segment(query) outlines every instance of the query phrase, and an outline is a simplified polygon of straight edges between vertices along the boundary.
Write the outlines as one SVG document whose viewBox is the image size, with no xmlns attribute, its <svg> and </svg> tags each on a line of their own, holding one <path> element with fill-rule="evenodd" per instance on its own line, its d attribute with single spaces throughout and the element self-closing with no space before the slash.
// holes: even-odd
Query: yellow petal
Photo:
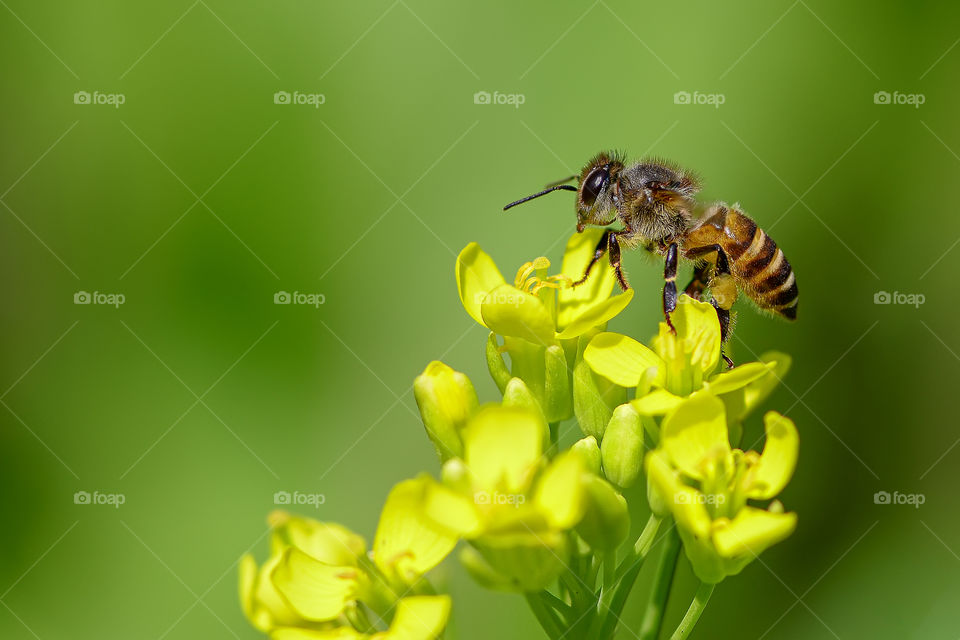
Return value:
<svg viewBox="0 0 960 640">
<path fill-rule="evenodd" d="M 558 327 L 566 327 L 588 307 L 599 301 L 607 299 L 615 286 L 615 275 L 607 259 L 601 259 L 593 268 L 587 281 L 577 287 L 561 289 L 558 293 Z M 562 273 L 575 282 L 581 279 L 588 263 L 593 257 L 595 250 L 604 230 L 597 228 L 590 228 L 581 233 L 572 234 L 567 244 L 562 265 Z"/>
<path fill-rule="evenodd" d="M 539 464 L 543 450 L 543 437 L 541 427 L 536 416 L 520 409 L 491 406 L 483 409 L 471 420 L 464 433 L 466 465 L 473 475 L 479 488 L 493 490 L 499 488 L 508 493 L 523 493 L 528 486 Z"/>
<path fill-rule="evenodd" d="M 479 534 L 482 528 L 480 517 L 477 508 L 477 501 L 473 495 L 466 495 L 441 484 L 433 483 L 426 490 L 424 504 L 424 513 L 439 526 L 460 537 L 471 538 Z"/>
<path fill-rule="evenodd" d="M 576 452 L 568 451 L 557 456 L 545 470 L 540 478 L 535 491 L 534 502 L 551 526 L 557 529 L 568 529 L 574 526 L 584 514 L 584 491 L 583 476 L 586 470 L 581 457 Z"/>
<path fill-rule="evenodd" d="M 271 633 L 270 640 L 359 640 L 367 636 L 350 627 L 342 627 L 332 629 L 320 630 L 303 629 L 290 627 L 286 628 L 280 628 Z"/>
<path fill-rule="evenodd" d="M 428 518 L 424 510 L 425 497 L 429 487 L 433 485 L 433 480 L 425 475 L 419 478 L 400 482 L 389 493 L 381 515 L 373 546 L 374 559 L 378 567 L 388 573 L 393 573 L 410 583 L 437 565 L 451 552 L 457 542 L 456 535 L 439 527 Z"/>
<path fill-rule="evenodd" d="M 691 366 L 698 368 L 704 374 L 712 373 L 718 363 L 721 345 L 719 321 L 714 308 L 711 304 L 696 301 L 685 295 L 681 295 L 675 310 L 670 316 L 677 333 L 673 334 L 665 323 L 660 323 L 660 332 L 654 343 L 659 356 L 669 362 L 685 362 L 689 356 Z"/>
<path fill-rule="evenodd" d="M 684 485 L 679 490 L 674 496 L 674 503 L 672 511 L 678 527 L 687 530 L 698 539 L 704 539 L 708 536 L 712 521 L 706 506 L 705 496 L 694 488 Z"/>
<path fill-rule="evenodd" d="M 358 570 L 354 567 L 329 565 L 318 561 L 298 549 L 292 547 L 286 550 L 271 575 L 272 582 L 294 610 L 303 617 L 315 621 L 332 620 L 340 615 L 347 601 L 351 600 L 356 589 Z"/>
<path fill-rule="evenodd" d="M 447 624 L 451 607 L 450 596 L 411 596 L 399 600 L 393 620 L 388 631 L 372 635 L 370 640 L 433 640 L 439 637 Z"/>
<path fill-rule="evenodd" d="M 734 368 L 734 369 L 713 375 L 706 384 L 705 388 L 715 395 L 719 395 L 740 389 L 765 376 L 773 369 L 775 363 L 752 362 Z"/>
<path fill-rule="evenodd" d="M 241 579 L 241 603 L 243 611 L 253 626 L 264 632 L 270 632 L 278 627 L 304 624 L 304 619 L 293 610 L 275 587 L 270 576 L 282 558 L 282 552 L 272 556 L 259 570 L 252 556 L 246 555 L 241 561 L 240 569 Z"/>
<path fill-rule="evenodd" d="M 562 339 L 575 338 L 595 327 L 602 327 L 611 319 L 623 311 L 632 299 L 633 295 L 633 288 L 619 295 L 601 300 L 587 307 L 566 325 L 558 325 L 564 328 L 557 338 Z"/>
<path fill-rule="evenodd" d="M 759 360 L 763 362 L 773 364 L 773 368 L 764 376 L 748 385 L 744 390 L 745 412 L 749 411 L 764 401 L 786 375 L 792 365 L 792 358 L 787 354 L 773 351 L 764 353 Z"/>
<path fill-rule="evenodd" d="M 548 345 L 554 343 L 555 329 L 554 320 L 538 297 L 507 284 L 503 284 L 491 290 L 483 300 L 480 311 L 484 324 L 497 334 L 524 339 L 535 344 Z"/>
<path fill-rule="evenodd" d="M 659 356 L 636 340 L 617 333 L 603 332 L 594 337 L 584 351 L 584 359 L 595 373 L 622 387 L 636 387 L 646 371 L 651 368 L 657 369 L 659 373 L 663 363 Z"/>
<path fill-rule="evenodd" d="M 719 522 L 712 535 L 718 553 L 722 556 L 730 558 L 742 555 L 756 556 L 770 546 L 788 537 L 795 530 L 797 518 L 796 513 L 775 513 L 747 506 L 741 509 L 733 520 L 724 524 Z"/>
<path fill-rule="evenodd" d="M 705 392 L 698 392 L 690 397 L 665 417 L 662 423 L 660 445 L 668 455 L 673 465 L 689 478 L 701 480 L 704 476 L 704 463 L 710 460 L 725 459 L 730 453 L 724 405 L 717 397 Z"/>
<path fill-rule="evenodd" d="M 670 464 L 669 460 L 664 451 L 660 449 L 655 449 L 648 452 L 644 459 L 644 465 L 647 476 L 648 486 L 647 485 L 648 501 L 652 511 L 657 515 L 663 517 L 671 513 L 671 508 L 674 501 L 674 496 L 681 485 L 678 473 Z"/>
<path fill-rule="evenodd" d="M 505 283 L 503 276 L 490 256 L 483 251 L 477 243 L 471 243 L 462 250 L 456 261 L 456 279 L 461 302 L 469 314 L 480 324 L 484 324 L 480 309 L 484 299 L 491 290 Z"/>
<path fill-rule="evenodd" d="M 653 391 L 639 398 L 632 400 L 631 404 L 636 411 L 642 415 L 653 416 L 660 416 L 668 413 L 684 401 L 684 398 L 676 395 L 664 389 L 654 389 Z"/>
<path fill-rule="evenodd" d="M 776 412 L 770 410 L 764 417 L 766 440 L 763 452 L 757 464 L 751 469 L 750 482 L 747 492 L 748 497 L 756 499 L 769 499 L 779 494 L 790 480 L 795 469 L 798 455 L 799 439 L 797 429 L 792 421 Z"/>
<path fill-rule="evenodd" d="M 696 490 L 682 482 L 678 473 L 671 465 L 668 457 L 663 450 L 657 449 L 646 454 L 645 463 L 649 486 L 648 491 L 652 490 L 651 508 L 658 514 L 662 516 L 669 512 L 677 520 L 677 525 L 688 531 L 694 536 L 701 539 L 708 535 L 712 523 L 704 502 Z"/>
<path fill-rule="evenodd" d="M 363 538 L 349 529 L 337 523 L 320 522 L 306 517 L 294 516 L 282 511 L 276 511 L 271 514 L 269 519 L 274 528 L 272 540 L 273 554 L 279 554 L 288 546 L 294 546 L 321 562 L 333 565 L 355 565 L 358 557 L 366 553 L 366 544 Z"/>
</svg>

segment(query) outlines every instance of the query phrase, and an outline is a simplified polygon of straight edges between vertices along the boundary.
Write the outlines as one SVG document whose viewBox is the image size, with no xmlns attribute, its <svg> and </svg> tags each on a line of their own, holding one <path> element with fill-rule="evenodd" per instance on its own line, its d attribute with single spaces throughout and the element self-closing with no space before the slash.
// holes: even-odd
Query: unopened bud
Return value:
<svg viewBox="0 0 960 640">
<path fill-rule="evenodd" d="M 581 457 L 587 470 L 591 471 L 594 475 L 599 475 L 601 471 L 601 451 L 594 436 L 588 436 L 573 444 L 571 448 L 575 453 Z"/>
<path fill-rule="evenodd" d="M 619 486 L 625 488 L 631 486 L 641 473 L 643 453 L 643 429 L 640 416 L 630 404 L 624 404 L 616 408 L 606 429 L 601 445 L 601 450 L 604 473 L 607 479 Z"/>
<path fill-rule="evenodd" d="M 617 548 L 628 535 L 630 524 L 629 512 L 626 500 L 607 482 L 596 476 L 591 476 L 585 480 L 586 500 L 585 514 L 577 527 L 577 533 L 593 548 L 599 550 L 612 550 Z"/>
<path fill-rule="evenodd" d="M 460 436 L 460 431 L 477 408 L 478 404 L 477 395 L 471 382 L 465 374 L 454 370 L 442 362 L 434 361 L 429 364 L 421 375 L 414 380 L 414 394 L 428 435 L 436 448 L 441 461 L 461 456 L 463 448 Z"/>
<path fill-rule="evenodd" d="M 567 365 L 565 353 L 562 347 L 558 345 L 550 345 L 545 351 L 544 405 L 543 410 L 548 422 L 558 422 L 570 418 L 573 414 L 571 374 Z"/>
</svg>

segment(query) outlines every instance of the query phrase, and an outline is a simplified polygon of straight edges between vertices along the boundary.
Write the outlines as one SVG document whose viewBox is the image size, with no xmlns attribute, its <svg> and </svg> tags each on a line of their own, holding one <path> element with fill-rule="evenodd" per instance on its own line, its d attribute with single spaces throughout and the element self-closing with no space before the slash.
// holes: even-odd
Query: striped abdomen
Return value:
<svg viewBox="0 0 960 640">
<path fill-rule="evenodd" d="M 794 273 L 782 251 L 771 238 L 748 217 L 738 210 L 722 205 L 714 205 L 701 224 L 689 232 L 684 243 L 684 252 L 693 255 L 698 249 L 718 244 L 727 256 L 730 271 L 740 287 L 760 308 L 772 311 L 790 320 L 795 319 L 797 314 L 798 290 Z"/>
</svg>

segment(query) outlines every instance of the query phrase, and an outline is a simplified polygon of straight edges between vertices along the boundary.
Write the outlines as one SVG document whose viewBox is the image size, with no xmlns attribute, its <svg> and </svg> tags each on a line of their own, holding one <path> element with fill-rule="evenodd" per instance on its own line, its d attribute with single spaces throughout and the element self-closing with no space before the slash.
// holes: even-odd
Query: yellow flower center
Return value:
<svg viewBox="0 0 960 640">
<path fill-rule="evenodd" d="M 535 295 L 543 288 L 563 289 L 572 286 L 572 278 L 562 274 L 546 276 L 546 271 L 550 266 L 550 260 L 542 256 L 532 261 L 524 263 L 518 270 L 514 284 L 516 288 Z"/>
</svg>

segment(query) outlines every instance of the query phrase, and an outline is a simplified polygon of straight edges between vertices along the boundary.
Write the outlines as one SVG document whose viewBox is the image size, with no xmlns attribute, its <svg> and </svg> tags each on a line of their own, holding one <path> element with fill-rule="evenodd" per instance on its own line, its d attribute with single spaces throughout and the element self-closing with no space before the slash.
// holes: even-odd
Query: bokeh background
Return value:
<svg viewBox="0 0 960 640">
<path fill-rule="evenodd" d="M 343 522 L 371 538 L 382 502 L 393 482 L 438 467 L 417 416 L 410 382 L 434 358 L 471 374 L 484 398 L 494 398 L 481 356 L 485 333 L 459 306 L 453 276 L 454 255 L 469 241 L 479 241 L 506 270 L 541 254 L 557 260 L 574 224 L 571 194 L 551 195 L 504 215 L 501 206 L 571 172 L 603 147 L 669 157 L 702 173 L 706 199 L 737 201 L 776 238 L 797 270 L 802 294 L 799 323 L 788 325 L 741 307 L 732 353 L 740 362 L 773 347 L 795 355 L 795 368 L 768 404 L 792 416 L 803 433 L 800 466 L 782 501 L 801 515 L 797 533 L 718 588 L 694 638 L 954 638 L 960 625 L 960 526 L 956 399 L 960 345 L 955 273 L 960 265 L 960 226 L 952 187 L 960 174 L 959 7 L 948 3 L 784 1 L 668 4 L 614 0 L 581 3 L 451 2 L 428 0 L 229 2 L 224 0 L 48 3 L 2 0 L 0 10 L 0 226 L 2 279 L 0 389 L 0 638 L 257 638 L 237 606 L 235 561 L 247 550 L 266 555 L 266 518 L 277 490 L 322 494 L 326 501 L 306 515 Z M 451 638 L 537 638 L 540 631 L 520 598 L 483 591 L 450 559 L 436 577 L 456 598 Z M 642 336 L 654 334 L 659 316 L 660 265 L 633 253 L 625 261 L 638 297 L 612 328 Z M 682 563 L 666 626 L 681 616 L 696 583 Z M 319 306 L 273 304 L 277 291 L 324 295 Z M 124 495 L 123 506 L 74 504 L 80 491 Z M 124 295 L 122 306 L 73 303 L 80 291 Z M 879 491 L 923 496 L 922 506 L 875 504 Z M 323 104 L 276 104 L 276 92 L 323 95 Z M 523 105 L 474 103 L 480 91 L 522 96 Z M 883 292 L 925 296 L 921 304 L 879 304 L 874 297 Z M 623 618 L 635 630 L 640 622 L 642 589 Z"/>
</svg>

